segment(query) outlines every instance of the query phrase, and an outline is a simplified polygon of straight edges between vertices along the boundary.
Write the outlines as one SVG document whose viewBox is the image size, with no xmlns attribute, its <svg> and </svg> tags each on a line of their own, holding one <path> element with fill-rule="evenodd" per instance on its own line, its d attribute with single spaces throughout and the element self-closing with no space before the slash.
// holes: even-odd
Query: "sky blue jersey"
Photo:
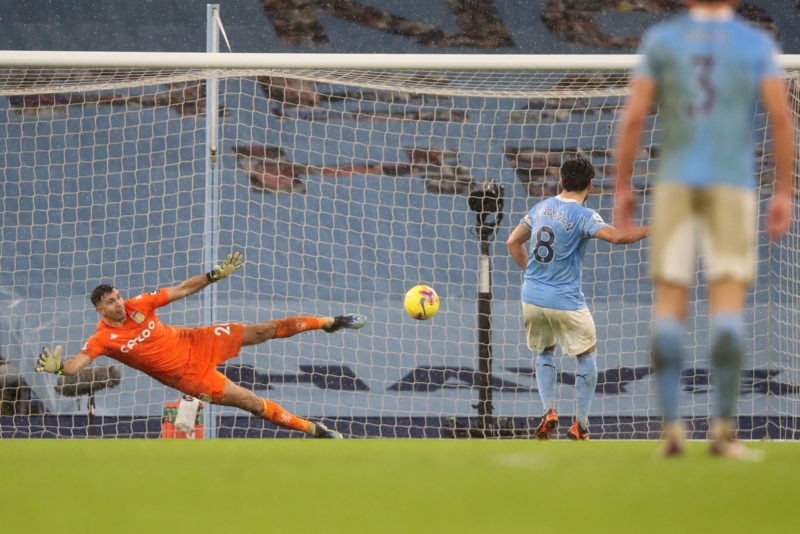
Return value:
<svg viewBox="0 0 800 534">
<path fill-rule="evenodd" d="M 529 256 L 524 275 L 522 290 L 522 301 L 543 307 L 565 310 L 578 310 L 587 304 L 582 289 L 582 268 L 586 242 L 595 235 L 598 230 L 607 225 L 599 214 L 573 200 L 566 200 L 559 197 L 551 197 L 533 206 L 520 222 L 531 230 L 531 237 L 528 250 Z"/>
<path fill-rule="evenodd" d="M 722 184 L 749 188 L 754 186 L 754 117 L 758 106 L 761 81 L 767 77 L 780 77 L 784 73 L 777 62 L 778 46 L 771 36 L 737 16 L 720 19 L 706 19 L 687 13 L 655 25 L 645 32 L 639 52 L 643 58 L 633 75 L 654 79 L 657 85 L 656 98 L 660 110 L 655 129 L 661 149 L 658 179 L 682 182 L 694 187 Z"/>
</svg>

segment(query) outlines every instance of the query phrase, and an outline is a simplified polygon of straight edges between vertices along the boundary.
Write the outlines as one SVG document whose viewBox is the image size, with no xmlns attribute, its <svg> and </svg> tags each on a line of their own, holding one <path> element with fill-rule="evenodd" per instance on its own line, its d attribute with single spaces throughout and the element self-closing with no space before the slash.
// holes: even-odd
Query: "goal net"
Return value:
<svg viewBox="0 0 800 534">
<path fill-rule="evenodd" d="M 622 104 L 632 56 L 342 56 L 56 53 L 17 55 L 5 52 L 0 59 L 0 146 L 2 174 L 0 264 L 0 374 L 2 390 L 1 437 L 160 437 L 167 407 L 180 393 L 112 360 L 100 357 L 79 385 L 32 371 L 42 346 L 63 345 L 67 357 L 79 352 L 99 320 L 87 296 L 98 283 L 113 283 L 126 298 L 206 272 L 231 250 L 243 252 L 246 267 L 221 283 L 158 310 L 161 320 L 176 327 L 355 312 L 369 316 L 366 328 L 331 335 L 315 332 L 249 347 L 219 368 L 226 376 L 300 416 L 324 421 L 351 436 L 416 437 L 458 436 L 463 429 L 488 429 L 489 436 L 525 435 L 543 413 L 535 383 L 533 355 L 525 344 L 519 299 L 521 274 L 504 247 L 508 235 L 532 204 L 556 192 L 560 162 L 579 154 L 592 160 L 598 172 L 588 204 L 610 222 L 613 199 L 612 146 L 616 115 Z M 646 241 L 622 247 L 592 241 L 585 258 L 584 291 L 597 324 L 599 378 L 590 418 L 592 438 L 657 438 L 659 427 L 648 356 L 651 291 Z M 800 394 L 798 288 L 800 237 L 796 223 L 790 236 L 775 245 L 760 237 L 759 274 L 746 310 L 747 357 L 739 406 L 741 438 L 797 438 Z M 681 412 L 700 437 L 709 414 L 708 315 L 704 292 L 698 289 L 687 334 Z M 207 437 L 294 436 L 242 411 L 206 405 L 199 419 Z M 648 125 L 636 163 L 635 182 L 643 220 L 649 218 L 651 180 L 658 157 L 657 115 Z M 437 316 L 424 322 L 409 318 L 402 309 L 404 291 L 420 282 L 434 287 L 443 301 Z M 574 414 L 575 360 L 558 356 L 558 411 L 566 423 Z M 764 114 L 757 115 L 762 210 L 770 196 L 773 171 Z M 503 196 L 488 219 L 473 211 L 468 197 L 490 185 Z M 491 294 L 488 344 L 479 327 L 478 294 Z M 800 110 L 797 72 L 789 70 L 795 116 Z"/>
</svg>

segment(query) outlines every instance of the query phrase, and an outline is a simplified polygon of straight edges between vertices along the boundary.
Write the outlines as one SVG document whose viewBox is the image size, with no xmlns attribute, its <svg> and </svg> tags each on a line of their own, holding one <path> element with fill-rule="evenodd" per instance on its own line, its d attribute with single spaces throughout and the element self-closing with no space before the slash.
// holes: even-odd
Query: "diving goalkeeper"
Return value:
<svg viewBox="0 0 800 534">
<path fill-rule="evenodd" d="M 257 324 L 232 323 L 192 328 L 176 328 L 161 322 L 157 316 L 156 309 L 195 293 L 211 284 L 226 278 L 244 265 L 240 252 L 234 252 L 208 273 L 194 276 L 175 286 L 157 290 L 125 300 L 113 285 L 101 284 L 94 289 L 90 298 L 100 316 L 100 321 L 95 332 L 74 358 L 61 360 L 62 346 L 57 346 L 52 352 L 44 347 L 35 371 L 67 375 L 76 375 L 99 356 L 104 355 L 145 373 L 163 384 L 208 402 L 240 408 L 283 427 L 303 432 L 317 438 L 343 438 L 340 433 L 318 422 L 312 422 L 293 415 L 276 403 L 259 397 L 253 392 L 234 383 L 216 369 L 218 365 L 238 355 L 241 347 L 258 344 L 274 338 L 285 338 L 308 330 L 322 330 L 331 333 L 343 328 L 358 329 L 366 324 L 366 316 L 352 314 L 333 317 L 299 316 L 273 320 Z"/>
</svg>

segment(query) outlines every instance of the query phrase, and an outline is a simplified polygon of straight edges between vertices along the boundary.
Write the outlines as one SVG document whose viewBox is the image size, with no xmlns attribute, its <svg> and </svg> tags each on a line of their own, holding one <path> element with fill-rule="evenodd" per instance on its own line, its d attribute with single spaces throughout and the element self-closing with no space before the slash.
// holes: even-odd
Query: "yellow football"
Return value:
<svg viewBox="0 0 800 534">
<path fill-rule="evenodd" d="M 404 302 L 405 309 L 409 316 L 418 320 L 426 320 L 434 316 L 439 310 L 440 301 L 436 292 L 430 287 L 426 285 L 416 285 L 407 291 Z"/>
</svg>

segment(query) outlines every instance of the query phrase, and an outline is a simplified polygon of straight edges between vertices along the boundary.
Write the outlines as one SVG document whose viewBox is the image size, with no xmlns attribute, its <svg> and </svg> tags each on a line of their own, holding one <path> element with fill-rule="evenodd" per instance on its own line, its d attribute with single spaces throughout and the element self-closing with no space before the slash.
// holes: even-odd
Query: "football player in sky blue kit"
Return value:
<svg viewBox="0 0 800 534">
<path fill-rule="evenodd" d="M 647 117 L 654 104 L 659 108 L 656 132 L 661 148 L 653 200 L 650 268 L 655 290 L 650 352 L 663 422 L 663 455 L 682 455 L 685 433 L 678 411 L 682 365 L 681 340 L 687 315 L 690 286 L 694 282 L 697 253 L 702 256 L 704 275 L 709 284 L 710 350 L 713 389 L 710 454 L 756 461 L 760 454 L 735 441 L 735 419 L 744 354 L 742 314 L 746 292 L 756 272 L 757 204 L 754 153 L 755 111 L 760 100 L 769 118 L 775 167 L 775 182 L 766 220 L 766 234 L 776 240 L 789 230 L 794 192 L 792 172 L 794 163 L 793 128 L 782 71 L 777 62 L 777 46 L 773 38 L 734 14 L 735 1 L 688 1 L 689 12 L 653 26 L 644 35 L 641 46 L 642 61 L 632 75 L 630 93 L 619 125 L 614 223 L 621 229 L 629 227 L 635 205 L 631 189 L 633 162 Z"/>
<path fill-rule="evenodd" d="M 523 316 L 529 348 L 535 353 L 535 371 L 536 381 L 545 412 L 535 434 L 536 439 L 549 439 L 558 424 L 555 401 L 557 371 L 554 357 L 556 346 L 560 346 L 563 354 L 577 357 L 576 391 L 577 401 L 576 420 L 566 435 L 572 440 L 588 440 L 588 415 L 597 382 L 596 339 L 595 325 L 582 290 L 582 264 L 586 243 L 593 237 L 612 243 L 633 243 L 646 237 L 650 230 L 646 227 L 630 227 L 622 231 L 605 223 L 599 214 L 583 205 L 590 192 L 595 171 L 591 163 L 582 157 L 563 162 L 560 169 L 562 193 L 534 205 L 512 232 L 506 243 L 511 255 L 524 274 L 521 295 Z"/>
</svg>

